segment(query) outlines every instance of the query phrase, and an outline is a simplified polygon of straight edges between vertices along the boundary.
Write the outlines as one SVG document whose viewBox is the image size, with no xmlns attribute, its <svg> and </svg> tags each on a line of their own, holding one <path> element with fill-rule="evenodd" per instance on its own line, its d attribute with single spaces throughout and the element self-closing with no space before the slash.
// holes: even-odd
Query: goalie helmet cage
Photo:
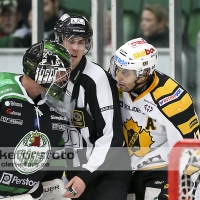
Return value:
<svg viewBox="0 0 200 200">
<path fill-rule="evenodd" d="M 179 172 L 179 167 L 181 155 L 184 150 L 195 150 L 200 149 L 200 140 L 196 139 L 183 139 L 176 143 L 172 149 L 169 156 L 168 173 L 168 180 L 169 186 L 168 190 L 169 200 L 191 200 L 194 198 L 186 198 L 183 196 L 181 196 L 180 191 L 182 191 L 180 187 L 182 187 L 180 183 Z"/>
</svg>

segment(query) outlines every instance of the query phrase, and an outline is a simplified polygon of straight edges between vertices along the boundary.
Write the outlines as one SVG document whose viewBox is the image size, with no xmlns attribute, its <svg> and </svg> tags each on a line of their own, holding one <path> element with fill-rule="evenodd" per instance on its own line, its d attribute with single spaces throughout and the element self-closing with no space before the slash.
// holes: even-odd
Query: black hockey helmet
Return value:
<svg viewBox="0 0 200 200">
<path fill-rule="evenodd" d="M 72 67 L 71 66 L 71 57 L 69 52 L 65 47 L 58 43 L 54 41 L 43 40 L 43 41 L 32 45 L 24 54 L 23 57 L 23 72 L 33 80 L 45 88 L 51 95 L 51 96 L 55 97 L 59 99 L 63 90 L 67 84 L 68 82 Z M 57 81 L 63 79 L 61 78 L 66 77 L 66 81 Z"/>
<path fill-rule="evenodd" d="M 76 37 L 86 38 L 86 50 L 89 51 L 92 45 L 92 41 L 93 31 L 87 19 L 83 16 L 76 15 L 72 15 L 64 14 L 59 20 L 55 26 L 54 25 L 55 41 L 56 41 L 60 43 L 67 37 L 67 38 Z"/>
</svg>

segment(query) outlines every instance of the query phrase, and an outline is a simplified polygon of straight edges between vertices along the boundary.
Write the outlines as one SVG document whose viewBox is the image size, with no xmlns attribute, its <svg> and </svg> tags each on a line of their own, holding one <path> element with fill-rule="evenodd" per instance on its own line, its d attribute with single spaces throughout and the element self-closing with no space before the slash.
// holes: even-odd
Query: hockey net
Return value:
<svg viewBox="0 0 200 200">
<path fill-rule="evenodd" d="M 200 140 L 194 139 L 185 139 L 176 143 L 174 147 L 172 149 L 169 156 L 168 177 L 169 188 L 168 189 L 169 200 L 200 200 L 200 165 Z M 187 162 L 183 162 L 183 160 L 187 160 Z M 184 156 L 187 155 L 186 157 Z"/>
</svg>

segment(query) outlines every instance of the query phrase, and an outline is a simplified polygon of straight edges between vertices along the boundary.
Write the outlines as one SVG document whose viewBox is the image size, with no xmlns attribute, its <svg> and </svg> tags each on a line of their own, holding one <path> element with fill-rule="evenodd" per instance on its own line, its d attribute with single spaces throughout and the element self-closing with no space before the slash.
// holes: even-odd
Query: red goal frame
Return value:
<svg viewBox="0 0 200 200">
<path fill-rule="evenodd" d="M 179 163 L 182 151 L 186 148 L 189 149 L 200 149 L 200 140 L 196 139 L 184 139 L 177 142 L 172 149 L 169 155 L 168 174 L 168 182 L 169 186 L 168 190 L 169 200 L 178 200 L 179 198 Z"/>
</svg>

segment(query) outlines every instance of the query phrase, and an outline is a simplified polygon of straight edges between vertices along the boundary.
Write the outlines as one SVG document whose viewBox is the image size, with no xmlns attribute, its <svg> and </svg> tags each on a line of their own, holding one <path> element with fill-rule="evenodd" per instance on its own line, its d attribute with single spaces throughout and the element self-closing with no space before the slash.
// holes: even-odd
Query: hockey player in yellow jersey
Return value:
<svg viewBox="0 0 200 200">
<path fill-rule="evenodd" d="M 168 76 L 156 70 L 156 66 L 158 55 L 156 48 L 141 38 L 137 38 L 127 42 L 119 48 L 111 59 L 110 68 L 110 73 L 117 82 L 122 116 L 122 123 L 124 135 L 131 159 L 133 173 L 129 193 L 136 193 L 136 200 L 145 200 L 154 199 L 163 200 L 168 198 L 167 190 L 169 186 L 168 184 L 167 171 L 169 152 L 176 142 L 184 138 L 199 138 L 199 121 L 194 109 L 192 97 L 180 84 Z"/>
</svg>

